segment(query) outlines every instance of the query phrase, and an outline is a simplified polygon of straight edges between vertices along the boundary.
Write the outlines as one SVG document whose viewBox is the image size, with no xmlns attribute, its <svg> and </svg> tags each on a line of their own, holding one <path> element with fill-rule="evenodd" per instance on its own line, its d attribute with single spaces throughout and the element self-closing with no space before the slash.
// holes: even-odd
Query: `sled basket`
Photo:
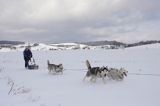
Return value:
<svg viewBox="0 0 160 106">
<path fill-rule="evenodd" d="M 33 58 L 33 62 L 31 59 L 29 66 L 28 64 L 28 69 L 32 70 L 40 68 L 39 67 L 39 66 L 35 64 L 35 60 Z"/>
<path fill-rule="evenodd" d="M 34 69 L 38 69 L 40 67 L 38 65 L 34 64 L 33 65 L 29 65 L 28 68 L 28 69 L 32 69 L 30 70 Z"/>
</svg>

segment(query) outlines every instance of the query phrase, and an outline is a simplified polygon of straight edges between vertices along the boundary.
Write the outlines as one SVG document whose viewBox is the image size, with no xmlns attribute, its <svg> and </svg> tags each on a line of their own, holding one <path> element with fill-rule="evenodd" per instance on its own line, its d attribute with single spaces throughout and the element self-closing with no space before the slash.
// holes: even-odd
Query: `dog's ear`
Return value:
<svg viewBox="0 0 160 106">
<path fill-rule="evenodd" d="M 127 76 L 126 72 L 123 72 L 123 73 L 127 78 Z"/>
</svg>

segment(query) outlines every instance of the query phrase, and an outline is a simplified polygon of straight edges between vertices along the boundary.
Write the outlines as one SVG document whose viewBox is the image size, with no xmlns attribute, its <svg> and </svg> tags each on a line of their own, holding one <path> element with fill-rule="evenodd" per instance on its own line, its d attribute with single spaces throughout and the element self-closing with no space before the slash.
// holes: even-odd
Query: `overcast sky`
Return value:
<svg viewBox="0 0 160 106">
<path fill-rule="evenodd" d="M 108 40 L 114 40 L 126 42 L 133 42 L 143 40 L 160 40 L 160 0 L 0 0 L 0 40 L 13 40 L 33 42 L 78 42 L 85 41 Z"/>
</svg>

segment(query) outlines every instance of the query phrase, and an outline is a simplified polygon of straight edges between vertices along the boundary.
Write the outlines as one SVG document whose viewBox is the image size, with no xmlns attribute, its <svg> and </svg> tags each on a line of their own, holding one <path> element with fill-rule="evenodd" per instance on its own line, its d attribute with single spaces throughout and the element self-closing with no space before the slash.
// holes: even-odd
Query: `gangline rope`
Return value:
<svg viewBox="0 0 160 106">
<path fill-rule="evenodd" d="M 149 76 L 156 76 L 160 77 L 160 74 L 147 73 L 128 73 L 128 75 L 136 75 Z M 73 69 L 69 68 L 71 69 L 64 69 L 64 71 L 76 71 L 83 72 L 87 72 L 87 69 Z"/>
</svg>

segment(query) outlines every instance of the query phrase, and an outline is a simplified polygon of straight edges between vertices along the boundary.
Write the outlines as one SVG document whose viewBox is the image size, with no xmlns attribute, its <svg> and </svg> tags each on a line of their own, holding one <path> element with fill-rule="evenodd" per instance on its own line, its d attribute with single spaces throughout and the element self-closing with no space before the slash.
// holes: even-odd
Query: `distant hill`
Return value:
<svg viewBox="0 0 160 106">
<path fill-rule="evenodd" d="M 126 44 L 121 42 L 115 41 L 93 41 L 89 42 L 83 42 L 80 44 L 84 44 L 90 46 L 99 46 L 106 45 L 110 45 L 123 46 L 121 45 L 125 46 Z"/>
<path fill-rule="evenodd" d="M 148 41 L 142 41 L 134 43 L 130 43 L 129 45 L 129 43 L 125 43 L 116 41 L 97 41 L 85 42 L 81 42 L 81 44 L 84 44 L 90 46 L 98 46 L 109 45 L 120 46 L 118 47 L 122 46 L 126 48 L 129 47 L 140 46 L 150 44 L 160 43 L 160 40 L 150 40 Z"/>
<path fill-rule="evenodd" d="M 0 40 L 0 45 L 15 45 L 24 44 L 26 42 L 16 41 L 10 41 L 2 40 L 1 42 Z"/>
<path fill-rule="evenodd" d="M 140 46 L 150 44 L 160 43 L 160 40 L 151 40 L 149 41 L 142 41 L 135 43 L 127 44 L 125 45 L 126 49 L 128 47 Z"/>
<path fill-rule="evenodd" d="M 114 41 L 97 41 L 76 43 L 66 43 L 52 44 L 36 43 L 31 43 L 29 44 L 32 48 L 32 50 L 39 50 L 37 51 L 44 50 L 70 50 L 85 49 L 89 49 L 93 50 L 98 49 L 122 49 L 132 47 L 146 45 L 151 44 L 160 43 L 160 41 L 156 40 L 153 40 L 149 41 L 143 41 L 135 43 L 128 44 L 120 42 Z M 24 49 L 27 45 L 28 47 L 28 43 L 23 42 L 19 41 L 0 41 L 0 50 L 2 51 L 7 49 L 8 51 L 11 50 L 24 50 Z"/>
</svg>

